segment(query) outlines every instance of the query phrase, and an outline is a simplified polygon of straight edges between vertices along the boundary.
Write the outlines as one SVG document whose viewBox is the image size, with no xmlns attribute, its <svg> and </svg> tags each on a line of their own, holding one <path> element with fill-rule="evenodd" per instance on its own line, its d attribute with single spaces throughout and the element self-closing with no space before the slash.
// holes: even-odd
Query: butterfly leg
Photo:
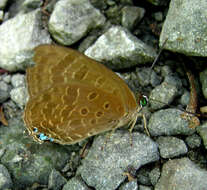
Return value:
<svg viewBox="0 0 207 190">
<path fill-rule="evenodd" d="M 146 114 L 140 113 L 139 115 L 138 113 L 134 120 L 130 123 L 130 127 L 129 130 L 130 134 L 131 134 L 134 127 L 136 123 L 136 121 L 138 117 L 142 117 L 143 118 L 144 126 L 145 131 L 148 136 L 150 136 L 149 129 L 148 131 L 147 125 L 147 121 L 145 115 Z M 132 137 L 131 135 L 131 139 L 132 141 Z"/>
<path fill-rule="evenodd" d="M 113 128 L 110 132 L 106 134 L 104 143 L 102 147 L 101 146 L 101 150 L 103 150 L 107 143 L 110 138 L 115 131 L 116 130 L 116 126 L 115 128 Z"/>
<path fill-rule="evenodd" d="M 149 131 L 147 127 L 147 122 L 146 118 L 144 114 L 142 114 L 143 121 L 144 123 L 144 128 L 146 133 L 150 138 L 150 134 Z"/>
</svg>

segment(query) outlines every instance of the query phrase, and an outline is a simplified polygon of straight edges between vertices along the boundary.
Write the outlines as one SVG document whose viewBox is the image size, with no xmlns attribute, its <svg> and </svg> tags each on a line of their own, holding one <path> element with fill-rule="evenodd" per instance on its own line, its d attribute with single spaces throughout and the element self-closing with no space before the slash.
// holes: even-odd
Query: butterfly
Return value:
<svg viewBox="0 0 207 190">
<path fill-rule="evenodd" d="M 103 65 L 75 50 L 57 45 L 40 45 L 34 49 L 34 55 L 33 59 L 35 66 L 31 67 L 26 70 L 26 77 L 29 96 L 29 100 L 25 106 L 24 115 L 24 121 L 29 132 L 35 141 L 41 143 L 45 141 L 50 141 L 62 144 L 73 144 L 81 141 L 91 136 L 115 129 L 124 126 L 128 124 L 132 130 L 143 106 L 145 106 L 147 99 L 139 93 L 136 97 L 124 81 L 115 73 Z"/>
</svg>

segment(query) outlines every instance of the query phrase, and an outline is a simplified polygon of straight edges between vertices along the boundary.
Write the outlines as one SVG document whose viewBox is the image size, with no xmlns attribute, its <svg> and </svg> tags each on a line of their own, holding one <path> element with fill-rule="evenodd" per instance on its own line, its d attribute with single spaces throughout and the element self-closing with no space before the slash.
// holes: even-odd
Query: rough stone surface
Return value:
<svg viewBox="0 0 207 190">
<path fill-rule="evenodd" d="M 3 190 L 9 188 L 7 189 L 12 188 L 13 184 L 9 173 L 7 169 L 4 165 L 1 164 L 0 167 L 0 189 L 1 189 Z"/>
<path fill-rule="evenodd" d="M 130 33 L 129 31 L 122 27 L 118 26 L 112 26 L 109 30 L 98 38 L 94 44 L 85 51 L 85 55 L 105 64 L 106 65 L 111 68 L 114 69 L 128 68 L 136 65 L 143 64 L 147 62 L 153 61 L 157 55 L 154 49 L 147 45 L 143 42 Z"/>
<path fill-rule="evenodd" d="M 190 92 L 189 91 L 185 91 L 181 97 L 180 100 L 180 102 L 183 106 L 187 106 L 189 104 L 190 98 Z"/>
<path fill-rule="evenodd" d="M 156 86 L 160 84 L 161 80 L 161 78 L 157 75 L 155 71 L 149 68 L 141 67 L 143 68 L 136 68 L 136 76 L 137 76 L 136 80 L 138 80 L 139 84 L 142 86 L 146 86 L 150 84 L 153 86 Z"/>
<path fill-rule="evenodd" d="M 152 109 L 159 109 L 165 107 L 165 106 L 170 104 L 178 94 L 178 89 L 173 85 L 166 82 L 162 82 L 159 86 L 156 86 L 150 93 L 149 99 L 150 105 Z"/>
<path fill-rule="evenodd" d="M 64 185 L 63 190 L 90 190 L 82 180 L 78 177 L 75 177 L 71 179 Z"/>
<path fill-rule="evenodd" d="M 11 83 L 13 86 L 14 87 L 26 86 L 25 85 L 25 75 L 21 74 L 16 74 L 12 75 L 11 79 Z"/>
<path fill-rule="evenodd" d="M 132 167 L 136 170 L 147 163 L 149 163 L 158 160 L 159 158 L 157 146 L 150 138 L 145 135 L 138 133 L 132 133 L 132 146 L 130 146 L 130 136 L 128 132 L 120 130 L 115 132 L 107 142 L 106 146 L 104 146 L 105 138 L 104 136 L 98 136 L 95 140 L 88 154 L 84 159 L 81 166 L 78 168 L 78 172 L 84 180 L 88 185 L 93 187 L 97 190 L 108 190 L 115 189 L 127 178 L 123 174 L 127 169 L 128 165 Z"/>
<path fill-rule="evenodd" d="M 143 8 L 132 6 L 126 6 L 121 10 L 122 12 L 122 17 L 121 22 L 122 26 L 123 26 L 128 29 L 130 30 L 134 29 L 135 25 L 143 18 L 145 11 Z"/>
<path fill-rule="evenodd" d="M 23 108 L 26 103 L 28 100 L 28 92 L 26 87 L 25 86 L 22 86 L 15 88 L 10 91 L 10 96 L 13 101 L 21 108 Z"/>
<path fill-rule="evenodd" d="M 9 71 L 16 71 L 25 69 L 26 65 L 31 61 L 32 53 L 33 48 L 40 44 L 47 43 L 51 42 L 49 35 L 46 31 L 41 28 L 41 10 L 37 10 L 26 14 L 19 15 L 3 23 L 0 27 L 0 67 L 5 69 Z"/>
<path fill-rule="evenodd" d="M 4 154 L 1 157 L 1 163 L 5 165 L 9 171 L 12 177 L 13 182 L 16 189 L 24 189 L 23 186 L 30 186 L 35 183 L 43 184 L 47 184 L 49 175 L 52 169 L 56 168 L 58 170 L 63 167 L 67 160 L 71 152 L 63 146 L 58 145 L 49 143 L 42 144 L 38 144 L 30 137 L 24 132 L 25 128 L 22 122 L 19 117 L 8 120 L 9 124 L 7 127 L 1 127 L 0 134 L 1 143 L 0 146 L 0 150 L 3 149 L 5 150 Z"/>
<path fill-rule="evenodd" d="M 188 152 L 187 146 L 185 145 L 184 141 L 175 137 L 160 137 L 155 141 L 158 143 L 161 157 L 164 158 L 171 158 L 185 154 Z"/>
<path fill-rule="evenodd" d="M 10 86 L 3 81 L 0 81 L 0 103 L 2 103 L 9 98 Z"/>
<path fill-rule="evenodd" d="M 201 137 L 203 141 L 203 143 L 206 149 L 207 149 L 207 122 L 205 122 L 205 123 L 201 125 L 196 128 L 197 131 Z"/>
<path fill-rule="evenodd" d="M 188 146 L 193 149 L 194 148 L 198 148 L 201 144 L 201 137 L 196 134 L 194 134 L 192 135 L 187 137 L 185 140 Z"/>
<path fill-rule="evenodd" d="M 149 121 L 148 127 L 149 131 L 152 136 L 169 135 L 180 135 L 178 134 L 185 135 L 189 135 L 194 133 L 195 131 L 195 129 L 189 128 L 189 124 L 188 121 L 182 118 L 182 114 L 185 113 L 177 109 L 169 108 L 170 109 L 166 109 L 158 111 L 153 114 L 152 115 Z"/>
<path fill-rule="evenodd" d="M 63 185 L 67 183 L 67 181 L 57 170 L 53 169 L 50 174 L 49 177 L 48 184 L 48 188 L 50 189 L 61 190 Z"/>
<path fill-rule="evenodd" d="M 8 1 L 9 0 L 1 0 L 0 3 L 0 9 L 4 9 L 5 8 Z"/>
<path fill-rule="evenodd" d="M 58 2 L 57 2 L 50 18 L 49 23 L 49 30 L 54 39 L 61 44 L 66 45 L 70 45 L 76 42 L 86 35 L 91 29 L 99 27 L 103 25 L 105 21 L 105 17 L 101 14 L 99 10 L 94 8 L 90 3 L 88 0 L 62 0 Z"/>
<path fill-rule="evenodd" d="M 161 177 L 158 183 L 155 187 L 155 190 L 164 190 L 168 189 L 173 190 L 206 190 L 207 184 L 207 171 L 202 169 L 198 167 L 191 161 L 187 158 L 181 158 L 183 159 L 179 159 L 171 160 L 165 163 L 163 167 Z"/>
<path fill-rule="evenodd" d="M 120 187 L 119 190 L 138 190 L 138 185 L 136 180 L 134 180 L 129 182 L 128 182 Z"/>
<path fill-rule="evenodd" d="M 164 47 L 164 48 L 174 52 L 177 52 L 193 56 L 202 56 L 206 57 L 207 53 L 207 37 L 206 32 L 207 28 L 206 21 L 207 9 L 207 5 L 206 0 L 196 0 L 198 1 L 190 0 L 171 0 L 169 8 L 168 13 L 163 26 L 160 38 L 160 47 L 167 38 L 167 42 Z"/>
<path fill-rule="evenodd" d="M 160 177 L 161 171 L 160 173 L 160 168 L 158 167 L 154 167 L 156 168 L 153 168 L 149 174 L 149 177 L 152 185 L 156 185 L 156 184 L 158 181 Z"/>
<path fill-rule="evenodd" d="M 152 188 L 147 186 L 141 185 L 139 185 L 139 190 L 152 190 Z"/>
<path fill-rule="evenodd" d="M 205 98 L 207 99 L 207 69 L 206 69 L 200 73 L 200 81 L 202 85 L 202 91 Z"/>
</svg>

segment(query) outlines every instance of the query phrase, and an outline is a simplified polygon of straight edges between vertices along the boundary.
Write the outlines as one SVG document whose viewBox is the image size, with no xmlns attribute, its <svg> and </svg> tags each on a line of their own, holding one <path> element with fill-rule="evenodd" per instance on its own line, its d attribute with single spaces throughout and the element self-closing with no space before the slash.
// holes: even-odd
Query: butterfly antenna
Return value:
<svg viewBox="0 0 207 190">
<path fill-rule="evenodd" d="M 154 61 L 153 62 L 152 67 L 151 65 L 150 69 L 153 69 L 154 66 L 160 56 L 162 51 L 163 51 L 165 45 L 168 39 L 167 37 L 159 50 L 158 54 Z"/>
</svg>

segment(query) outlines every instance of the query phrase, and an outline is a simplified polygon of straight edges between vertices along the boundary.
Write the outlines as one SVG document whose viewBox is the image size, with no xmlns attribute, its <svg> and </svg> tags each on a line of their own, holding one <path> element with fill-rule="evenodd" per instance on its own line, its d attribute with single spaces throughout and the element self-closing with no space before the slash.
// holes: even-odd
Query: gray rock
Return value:
<svg viewBox="0 0 207 190">
<path fill-rule="evenodd" d="M 9 85 L 3 81 L 0 81 L 0 103 L 2 103 L 8 99 L 10 95 L 9 94 L 11 89 L 11 85 Z"/>
<path fill-rule="evenodd" d="M 108 5 L 107 4 L 107 0 L 101 0 L 103 1 L 97 0 L 90 0 L 91 4 L 96 8 L 101 10 L 105 10 L 106 9 Z"/>
<path fill-rule="evenodd" d="M 49 176 L 48 185 L 48 189 L 58 190 L 62 189 L 62 186 L 67 183 L 67 181 L 60 173 L 60 172 L 54 169 L 53 169 L 50 174 Z"/>
<path fill-rule="evenodd" d="M 189 104 L 190 98 L 190 92 L 189 91 L 185 91 L 181 97 L 179 101 L 183 106 L 187 106 Z"/>
<path fill-rule="evenodd" d="M 136 73 L 137 79 L 140 85 L 143 86 L 148 86 L 150 84 L 151 74 L 153 72 L 155 72 L 149 68 L 141 68 L 137 67 L 136 69 Z"/>
<path fill-rule="evenodd" d="M 25 85 L 25 75 L 21 74 L 16 74 L 12 75 L 11 79 L 11 83 L 13 86 L 14 87 L 26 86 Z"/>
<path fill-rule="evenodd" d="M 15 88 L 10 91 L 10 96 L 13 101 L 21 108 L 23 108 L 26 103 L 28 100 L 28 92 L 26 87 L 25 86 L 22 86 Z"/>
<path fill-rule="evenodd" d="M 3 81 L 7 83 L 7 84 L 11 82 L 11 75 L 7 75 L 7 74 L 3 76 L 2 79 Z"/>
<path fill-rule="evenodd" d="M 0 90 L 5 91 L 9 91 L 10 89 L 9 85 L 3 81 L 0 81 Z"/>
<path fill-rule="evenodd" d="M 110 1 L 115 5 L 110 5 L 108 9 L 105 11 L 105 15 L 106 15 L 108 21 L 114 25 L 121 25 L 121 10 L 122 6 L 121 5 L 117 5 L 116 2 L 114 2 Z"/>
<path fill-rule="evenodd" d="M 86 185 L 81 179 L 82 178 L 76 177 L 71 178 L 65 185 L 64 184 L 63 190 L 89 190 L 89 189 Z"/>
<path fill-rule="evenodd" d="M 157 54 L 156 54 L 155 50 L 150 47 L 137 38 L 133 35 L 126 29 L 122 27 L 118 26 L 112 26 L 109 30 L 99 37 L 95 43 L 85 51 L 85 55 L 94 59 L 100 62 L 102 62 L 109 67 L 113 69 L 129 68 L 130 67 L 152 61 L 154 60 Z"/>
<path fill-rule="evenodd" d="M 8 188 L 12 188 L 13 184 L 9 173 L 7 169 L 4 165 L 0 164 L 0 189 L 3 190 Z"/>
<path fill-rule="evenodd" d="M 202 85 L 202 91 L 205 98 L 207 99 L 207 69 L 204 70 L 204 71 L 200 73 L 200 81 Z"/>
<path fill-rule="evenodd" d="M 22 11 L 23 9 L 25 13 L 36 9 L 41 7 L 43 5 L 43 1 L 41 0 L 25 0 L 22 4 Z"/>
<path fill-rule="evenodd" d="M 3 9 L 5 8 L 8 1 L 9 0 L 1 0 L 0 3 L 0 9 L 4 10 Z"/>
<path fill-rule="evenodd" d="M 12 118 L 17 117 L 21 114 L 22 117 L 22 113 L 21 111 L 14 101 L 13 101 L 10 99 L 8 100 L 7 101 L 3 103 L 3 107 L 6 118 Z"/>
<path fill-rule="evenodd" d="M 190 135 L 194 133 L 195 131 L 195 129 L 189 128 L 189 122 L 182 117 L 182 114 L 186 113 L 176 109 L 169 108 L 171 109 L 166 109 L 158 111 L 152 114 L 152 115 L 149 121 L 148 127 L 149 131 L 152 136 L 169 135 L 180 135 L 178 134 L 185 135 Z"/>
<path fill-rule="evenodd" d="M 110 138 L 107 142 L 106 146 L 104 146 L 105 138 L 103 135 L 98 136 L 95 140 L 88 154 L 84 159 L 81 166 L 78 169 L 78 173 L 88 185 L 93 187 L 97 190 L 108 190 L 115 189 L 125 180 L 126 176 L 123 175 L 123 172 L 127 171 L 127 167 L 130 166 L 136 170 L 140 168 L 141 166 L 159 159 L 159 153 L 158 155 L 157 145 L 147 136 L 136 132 L 132 134 L 132 146 L 130 146 L 130 136 L 127 131 L 117 130 Z"/>
<path fill-rule="evenodd" d="M 26 85 L 25 76 L 26 75 L 20 74 L 16 74 L 12 75 L 11 79 L 11 83 L 14 88 L 10 91 L 10 96 L 13 101 L 22 109 L 25 105 L 29 98 L 29 97 Z"/>
<path fill-rule="evenodd" d="M 159 22 L 161 22 L 163 19 L 163 13 L 161 12 L 156 12 L 154 15 L 155 20 Z"/>
<path fill-rule="evenodd" d="M 16 1 L 12 1 L 12 3 L 10 4 L 8 12 L 9 12 L 8 18 L 12 18 L 16 16 L 18 14 L 22 14 L 22 4 L 23 4 L 25 0 L 20 0 Z"/>
<path fill-rule="evenodd" d="M 102 26 L 105 22 L 105 17 L 101 14 L 99 10 L 94 8 L 90 3 L 89 0 L 62 0 L 57 2 L 50 18 L 49 23 L 49 30 L 54 39 L 61 44 L 66 45 L 70 45 L 76 42 L 86 35 L 89 31 L 95 28 Z"/>
<path fill-rule="evenodd" d="M 6 91 L 0 89 L 0 103 L 2 103 L 8 99 L 9 97 L 9 93 L 10 92 Z"/>
<path fill-rule="evenodd" d="M 164 82 L 165 82 L 176 87 L 178 91 L 182 89 L 182 82 L 180 78 L 175 74 L 171 73 L 173 74 L 170 74 L 166 76 L 165 77 Z"/>
<path fill-rule="evenodd" d="M 6 150 L 6 148 L 2 148 L 4 147 L 0 148 L 0 158 L 3 156 Z"/>
<path fill-rule="evenodd" d="M 24 70 L 26 66 L 31 60 L 32 52 L 33 48 L 40 44 L 47 43 L 51 43 L 50 38 L 47 32 L 41 28 L 41 10 L 37 10 L 27 14 L 19 15 L 3 23 L 0 27 L 0 67 L 10 71 Z"/>
<path fill-rule="evenodd" d="M 197 127 L 196 130 L 199 134 L 201 137 L 203 141 L 203 143 L 206 149 L 207 149 L 207 122 L 205 122 L 205 123 Z"/>
<path fill-rule="evenodd" d="M 186 145 L 183 140 L 180 139 L 175 137 L 160 137 L 155 141 L 158 143 L 161 157 L 166 159 L 167 158 L 171 158 L 185 154 L 188 152 L 188 149 Z"/>
<path fill-rule="evenodd" d="M 136 180 L 135 180 L 128 182 L 123 185 L 118 189 L 120 190 L 138 190 L 138 185 Z"/>
<path fill-rule="evenodd" d="M 172 70 L 171 67 L 168 66 L 168 65 L 164 65 L 166 66 L 161 67 L 161 73 L 163 77 L 165 77 L 172 74 Z"/>
<path fill-rule="evenodd" d="M 151 75 L 151 77 L 150 84 L 154 87 L 160 84 L 162 79 L 160 76 L 158 76 L 156 72 L 152 72 Z"/>
<path fill-rule="evenodd" d="M 137 80 L 138 80 L 140 85 L 143 86 L 148 86 L 150 84 L 153 86 L 159 85 L 161 81 L 161 79 L 155 72 L 155 71 L 150 68 L 146 68 L 142 67 L 143 68 L 136 68 L 136 72 Z"/>
<path fill-rule="evenodd" d="M 173 85 L 166 82 L 164 82 L 160 84 L 162 85 L 157 86 L 150 92 L 149 99 L 150 107 L 153 109 L 159 109 L 165 107 L 171 103 L 174 99 L 177 95 L 178 97 L 178 91 L 177 87 Z"/>
<path fill-rule="evenodd" d="M 2 22 L 4 18 L 4 13 L 1 9 L 0 11 L 0 22 Z"/>
<path fill-rule="evenodd" d="M 96 41 L 97 37 L 98 36 L 93 35 L 91 36 L 89 36 L 84 39 L 79 46 L 78 49 L 80 52 L 84 53 L 84 51 Z"/>
<path fill-rule="evenodd" d="M 9 126 L 0 128 L 0 135 L 1 143 L 0 148 L 5 148 L 6 150 L 1 159 L 1 163 L 5 165 L 9 170 L 12 177 L 13 182 L 16 189 L 24 189 L 26 185 L 28 187 L 35 183 L 43 184 L 47 184 L 49 175 L 52 169 L 57 168 L 55 169 L 60 170 L 67 161 L 70 154 L 70 151 L 66 149 L 66 147 L 55 144 L 49 143 L 45 143 L 40 145 L 33 141 L 33 139 L 23 132 L 25 129 L 21 120 L 18 117 L 8 120 Z"/>
<path fill-rule="evenodd" d="M 207 27 L 205 18 L 207 14 L 207 4 L 205 0 L 200 0 L 196 1 L 192 0 L 171 0 L 167 16 L 163 26 L 160 38 L 160 47 L 166 39 L 168 39 L 166 44 L 165 44 L 164 48 L 174 52 L 177 52 L 193 56 L 202 56 L 206 57 L 207 53 L 207 38 L 206 33 Z"/>
<path fill-rule="evenodd" d="M 202 169 L 198 167 L 191 161 L 187 158 L 184 158 L 180 159 L 170 160 L 164 164 L 162 171 L 161 177 L 158 183 L 155 187 L 155 190 L 164 190 L 168 189 L 173 190 L 206 190 L 207 184 L 207 171 Z"/>
<path fill-rule="evenodd" d="M 150 171 L 147 167 L 143 167 L 139 169 L 137 173 L 137 178 L 138 184 L 149 185 L 151 185 L 151 182 L 149 177 Z"/>
<path fill-rule="evenodd" d="M 147 186 L 141 185 L 139 185 L 139 190 L 152 190 L 152 188 Z"/>
<path fill-rule="evenodd" d="M 121 13 L 122 11 L 122 17 L 121 22 L 122 26 L 130 30 L 133 30 L 136 25 L 143 17 L 145 13 L 145 10 L 143 8 L 132 6 L 124 6 L 126 7 L 122 8 Z"/>
<path fill-rule="evenodd" d="M 149 177 L 152 185 L 156 185 L 160 177 L 161 171 L 160 173 L 160 168 L 158 167 L 154 167 L 156 168 L 153 168 L 149 174 Z"/>
<path fill-rule="evenodd" d="M 185 140 L 188 146 L 193 149 L 193 148 L 197 148 L 200 147 L 201 143 L 201 137 L 196 134 L 194 134 L 192 135 L 187 137 Z"/>
</svg>

